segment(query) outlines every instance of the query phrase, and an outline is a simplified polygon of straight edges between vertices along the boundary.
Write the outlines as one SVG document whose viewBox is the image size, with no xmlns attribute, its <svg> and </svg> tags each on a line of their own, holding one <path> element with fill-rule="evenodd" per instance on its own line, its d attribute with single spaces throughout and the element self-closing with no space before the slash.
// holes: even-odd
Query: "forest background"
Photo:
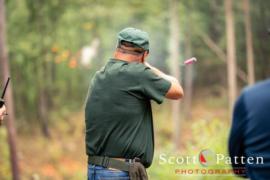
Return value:
<svg viewBox="0 0 270 180">
<path fill-rule="evenodd" d="M 5 125 L 0 128 L 0 179 L 85 179 L 87 167 L 84 143 L 84 103 L 90 80 L 96 71 L 102 67 L 113 54 L 117 41 L 116 34 L 125 27 L 135 27 L 147 31 L 150 36 L 150 53 L 149 62 L 166 73 L 176 76 L 184 87 L 185 97 L 180 101 L 166 101 L 160 106 L 153 103 L 156 149 L 153 165 L 148 171 L 150 178 L 155 180 L 174 179 L 186 179 L 187 176 L 175 174 L 175 169 L 184 167 L 177 165 L 159 165 L 159 155 L 163 153 L 175 155 L 197 155 L 202 149 L 210 149 L 215 152 L 227 154 L 227 140 L 230 127 L 233 104 L 243 88 L 270 77 L 270 50 L 269 41 L 270 11 L 266 8 L 270 7 L 270 1 L 260 0 L 149 0 L 144 1 L 136 0 L 125 1 L 121 0 L 112 1 L 106 0 L 0 0 L 0 56 L 1 88 L 10 75 L 12 84 L 8 89 L 6 100 L 9 114 L 6 119 Z M 184 60 L 195 56 L 198 60 L 195 65 L 181 66 Z M 192 176 L 188 179 L 216 179 L 216 176 Z M 227 177 L 220 175 L 219 179 L 237 179 L 232 175 Z M 193 167 L 202 168 L 199 163 Z"/>
</svg>

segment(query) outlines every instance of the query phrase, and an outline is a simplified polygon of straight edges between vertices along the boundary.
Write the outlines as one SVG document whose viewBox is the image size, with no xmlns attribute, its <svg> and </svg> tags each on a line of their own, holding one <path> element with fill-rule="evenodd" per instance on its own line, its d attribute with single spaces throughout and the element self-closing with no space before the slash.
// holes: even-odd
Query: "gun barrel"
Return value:
<svg viewBox="0 0 270 180">
<path fill-rule="evenodd" d="M 1 98 L 4 99 L 5 94 L 10 80 L 10 77 L 8 77 L 8 79 L 6 83 L 3 91 L 2 94 Z"/>
</svg>

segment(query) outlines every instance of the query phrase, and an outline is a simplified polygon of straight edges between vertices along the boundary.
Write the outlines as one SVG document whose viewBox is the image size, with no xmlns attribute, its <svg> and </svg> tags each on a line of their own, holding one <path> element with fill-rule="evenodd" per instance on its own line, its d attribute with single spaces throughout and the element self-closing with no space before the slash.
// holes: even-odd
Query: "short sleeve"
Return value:
<svg viewBox="0 0 270 180">
<path fill-rule="evenodd" d="M 168 81 L 162 78 L 157 75 L 148 67 L 143 66 L 145 67 L 144 68 L 140 75 L 140 79 L 143 91 L 146 96 L 150 99 L 155 101 L 159 104 L 161 104 L 162 103 L 165 96 L 171 86 L 171 82 Z"/>
</svg>

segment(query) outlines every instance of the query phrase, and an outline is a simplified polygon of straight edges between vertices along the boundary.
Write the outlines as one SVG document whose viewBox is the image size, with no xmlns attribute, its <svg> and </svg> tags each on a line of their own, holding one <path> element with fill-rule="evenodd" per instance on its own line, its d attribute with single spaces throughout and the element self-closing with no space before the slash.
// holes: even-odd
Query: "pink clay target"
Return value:
<svg viewBox="0 0 270 180">
<path fill-rule="evenodd" d="M 181 65 L 183 66 L 193 64 L 198 60 L 194 57 L 191 58 L 186 60 L 185 60 L 183 64 Z"/>
</svg>

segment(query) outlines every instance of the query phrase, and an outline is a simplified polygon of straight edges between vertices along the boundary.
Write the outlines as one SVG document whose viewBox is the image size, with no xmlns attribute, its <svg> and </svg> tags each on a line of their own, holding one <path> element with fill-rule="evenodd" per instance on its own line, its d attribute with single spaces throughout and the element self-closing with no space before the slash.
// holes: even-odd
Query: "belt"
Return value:
<svg viewBox="0 0 270 180">
<path fill-rule="evenodd" d="M 112 158 L 105 156 L 88 156 L 88 164 L 92 164 L 105 167 L 106 168 L 112 168 L 124 171 L 129 171 L 130 166 L 130 162 L 131 163 L 136 161 L 137 163 L 137 158 L 133 159 L 122 159 Z"/>
</svg>

